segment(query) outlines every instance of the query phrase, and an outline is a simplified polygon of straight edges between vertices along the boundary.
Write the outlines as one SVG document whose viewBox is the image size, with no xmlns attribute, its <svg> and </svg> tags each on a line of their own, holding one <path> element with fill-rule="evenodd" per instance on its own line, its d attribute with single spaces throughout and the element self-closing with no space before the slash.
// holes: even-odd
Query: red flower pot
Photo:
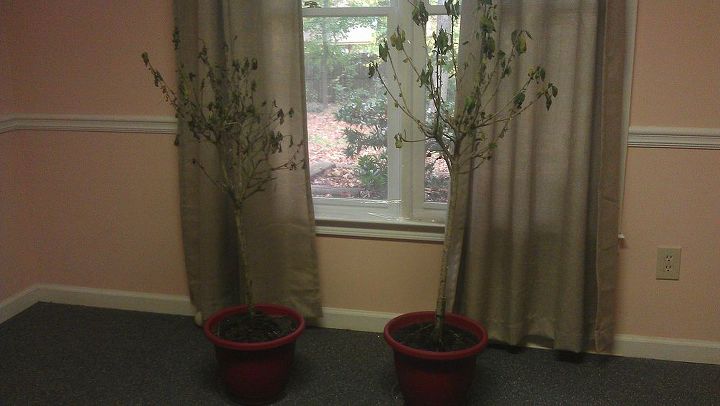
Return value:
<svg viewBox="0 0 720 406">
<path fill-rule="evenodd" d="M 243 305 L 225 308 L 212 315 L 204 324 L 204 332 L 208 339 L 215 345 L 216 355 L 220 377 L 229 395 L 235 400 L 245 404 L 267 404 L 281 397 L 288 378 L 289 372 L 293 361 L 295 342 L 305 328 L 305 322 L 302 316 L 294 310 L 284 306 L 268 304 L 254 306 L 269 315 L 285 315 L 295 320 L 297 327 L 291 334 L 272 341 L 253 343 L 243 343 L 222 339 L 212 333 L 213 327 L 224 318 L 232 314 L 246 312 L 247 306 Z"/>
<path fill-rule="evenodd" d="M 447 352 L 438 352 L 415 349 L 397 341 L 391 336 L 395 331 L 409 325 L 435 320 L 434 312 L 426 311 L 403 314 L 393 319 L 384 328 L 384 338 L 394 351 L 395 367 L 401 391 L 407 405 L 443 406 L 464 405 L 473 379 L 477 355 L 486 347 L 488 339 L 486 330 L 480 323 L 466 317 L 454 314 L 446 314 L 445 323 L 472 333 L 478 338 L 479 343 L 467 349 Z"/>
</svg>

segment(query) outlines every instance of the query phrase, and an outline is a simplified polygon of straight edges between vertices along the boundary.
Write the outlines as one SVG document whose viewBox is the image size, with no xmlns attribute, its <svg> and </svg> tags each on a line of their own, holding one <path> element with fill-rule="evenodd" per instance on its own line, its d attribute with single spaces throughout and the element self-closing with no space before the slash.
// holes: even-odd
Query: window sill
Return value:
<svg viewBox="0 0 720 406">
<path fill-rule="evenodd" d="M 368 221 L 352 221 L 332 219 L 318 219 L 316 221 L 316 235 L 321 236 L 350 237 L 376 239 L 433 242 L 442 242 L 444 239 L 444 228 L 443 224 L 432 222 L 427 222 L 397 219 L 392 221 L 388 220 Z"/>
</svg>

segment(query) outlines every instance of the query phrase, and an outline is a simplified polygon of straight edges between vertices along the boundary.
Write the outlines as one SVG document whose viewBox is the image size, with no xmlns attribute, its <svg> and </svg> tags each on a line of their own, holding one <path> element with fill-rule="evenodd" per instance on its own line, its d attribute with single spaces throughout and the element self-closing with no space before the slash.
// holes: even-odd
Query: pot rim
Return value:
<svg viewBox="0 0 720 406">
<path fill-rule="evenodd" d="M 417 312 L 405 313 L 394 318 L 387 323 L 383 332 L 386 342 L 395 350 L 406 355 L 427 360 L 447 361 L 465 358 L 476 355 L 486 348 L 488 341 L 488 336 L 487 331 L 479 322 L 462 315 L 451 313 L 446 313 L 445 322 L 455 327 L 461 328 L 474 334 L 479 339 L 479 343 L 465 349 L 445 352 L 440 352 L 417 349 L 405 345 L 399 342 L 392 337 L 391 332 L 397 329 L 414 323 L 432 320 L 435 318 L 435 312 L 431 311 L 421 311 Z"/>
<path fill-rule="evenodd" d="M 247 351 L 257 351 L 270 349 L 278 347 L 294 342 L 298 338 L 305 328 L 305 321 L 301 314 L 289 307 L 275 304 L 256 304 L 255 307 L 270 314 L 279 314 L 289 316 L 297 322 L 297 327 L 293 332 L 286 336 L 274 340 L 262 342 L 248 343 L 239 342 L 223 339 L 212 333 L 211 328 L 226 316 L 247 311 L 247 305 L 240 305 L 223 308 L 211 315 L 204 323 L 203 328 L 206 337 L 215 345 L 223 348 Z"/>
</svg>

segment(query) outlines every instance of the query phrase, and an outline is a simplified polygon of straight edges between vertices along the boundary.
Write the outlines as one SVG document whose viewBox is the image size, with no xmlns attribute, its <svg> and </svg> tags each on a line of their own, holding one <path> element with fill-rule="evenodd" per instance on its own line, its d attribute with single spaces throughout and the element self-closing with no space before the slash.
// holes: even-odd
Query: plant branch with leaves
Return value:
<svg viewBox="0 0 720 406">
<path fill-rule="evenodd" d="M 282 170 L 293 170 L 306 165 L 302 153 L 303 140 L 282 132 L 280 128 L 294 113 L 291 108 L 287 113 L 274 102 L 257 101 L 257 83 L 254 77 L 258 69 L 258 61 L 254 59 L 233 59 L 226 44 L 222 49 L 222 56 L 219 61 L 211 61 L 207 47 L 203 46 L 197 57 L 199 70 L 205 73 L 199 74 L 181 64 L 176 71 L 178 79 L 177 91 L 168 86 L 160 71 L 153 66 L 146 52 L 142 54 L 143 62 L 153 77 L 155 86 L 161 90 L 166 101 L 173 107 L 180 126 L 186 124 L 189 136 L 185 139 L 185 132 L 179 130 L 174 144 L 191 141 L 211 146 L 216 152 L 218 168 L 217 174 L 208 169 L 208 165 L 195 157 L 191 162 L 200 169 L 209 181 L 228 197 L 233 206 L 238 242 L 238 264 L 245 293 L 245 299 L 251 316 L 255 313 L 251 279 L 247 265 L 247 244 L 242 225 L 244 204 L 251 197 L 263 191 L 275 178 L 276 172 Z M 178 31 L 172 36 L 176 53 L 180 45 Z"/>
<path fill-rule="evenodd" d="M 451 26 L 449 30 L 441 27 L 428 38 L 427 59 L 418 62 L 408 53 L 406 33 L 398 26 L 388 39 L 381 40 L 378 47 L 379 59 L 369 64 L 369 76 L 378 78 L 394 105 L 416 124 L 422 139 L 410 139 L 404 134 L 395 134 L 395 143 L 398 148 L 409 141 L 424 141 L 433 143 L 438 159 L 443 159 L 448 167 L 451 179 L 447 218 L 452 220 L 457 203 L 458 188 L 468 186 L 458 184 L 458 177 L 476 169 L 484 162 L 491 159 L 501 139 L 506 136 L 514 119 L 543 98 L 548 110 L 558 93 L 557 87 L 546 79 L 545 69 L 540 66 L 530 68 L 525 79 L 509 100 L 498 100 L 508 78 L 527 49 L 527 41 L 532 38 L 528 31 L 519 28 L 511 33 L 509 52 L 499 49 L 497 6 L 490 0 L 477 0 L 477 21 L 470 21 L 471 16 L 465 16 L 464 24 L 474 24 L 477 28 L 470 39 L 459 45 L 470 46 L 479 51 L 472 62 L 459 63 L 454 30 L 460 19 L 460 4 L 458 0 L 446 0 L 445 7 Z M 442 338 L 447 299 L 446 288 L 448 269 L 448 251 L 456 230 L 447 221 L 445 229 L 445 238 L 435 314 L 437 319 L 431 336 L 439 351 L 442 347 Z M 413 111 L 400 79 L 397 58 L 407 65 L 418 86 L 426 92 L 431 108 L 430 113 Z M 422 0 L 413 3 L 412 21 L 425 33 L 430 15 Z M 443 80 L 442 71 L 449 72 L 449 80 L 455 80 L 457 89 L 467 89 L 465 98 L 456 105 L 454 100 L 446 100 L 448 82 Z M 399 90 L 394 91 L 391 80 Z"/>
</svg>

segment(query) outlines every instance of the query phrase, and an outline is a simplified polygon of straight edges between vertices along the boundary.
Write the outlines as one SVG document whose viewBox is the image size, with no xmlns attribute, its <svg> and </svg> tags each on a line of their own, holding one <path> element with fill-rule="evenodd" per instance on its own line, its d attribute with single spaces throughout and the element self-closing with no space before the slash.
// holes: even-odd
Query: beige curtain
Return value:
<svg viewBox="0 0 720 406">
<path fill-rule="evenodd" d="M 285 111 L 292 107 L 297 115 L 286 122 L 283 132 L 305 135 L 305 111 L 302 22 L 300 4 L 297 0 L 229 1 L 175 0 L 176 23 L 180 34 L 181 46 L 178 63 L 197 68 L 196 54 L 205 43 L 213 57 L 221 54 L 223 45 L 227 43 L 234 59 L 257 58 L 259 66 L 257 77 L 259 100 L 276 101 Z M 254 285 L 255 300 L 260 303 L 268 302 L 287 305 L 299 311 L 306 317 L 319 317 L 321 313 L 315 246 L 314 224 L 307 170 L 277 172 L 277 178 L 266 191 L 253 196 L 247 201 L 244 212 L 248 246 L 248 266 Z M 214 151 L 191 141 L 180 144 L 182 226 L 185 257 L 191 300 L 204 318 L 224 306 L 242 303 L 243 293 L 238 278 L 235 226 L 229 202 L 191 162 L 193 158 L 200 159 L 209 171 L 216 171 Z"/>
<path fill-rule="evenodd" d="M 625 47 L 625 2 L 621 0 L 561 0 L 555 1 L 513 0 L 499 2 L 499 30 L 507 50 L 510 33 L 517 28 L 525 28 L 533 34 L 522 67 L 509 82 L 521 83 L 532 64 L 545 66 L 549 79 L 559 87 L 559 94 L 550 111 L 546 111 L 543 102 L 526 112 L 500 144 L 496 155 L 463 181 L 469 186 L 469 194 L 460 197 L 457 214 L 449 224 L 464 227 L 463 233 L 454 242 L 450 265 L 451 285 L 455 309 L 481 321 L 488 328 L 490 338 L 517 346 L 534 341 L 562 350 L 583 351 L 593 344 L 602 351 L 611 347 L 615 278 L 617 262 L 618 186 L 621 142 L 622 93 Z M 466 1 L 463 5 L 461 37 L 471 33 L 476 1 Z M 461 57 L 471 61 L 476 43 L 472 41 L 461 49 Z M 504 93 L 505 100 L 513 95 L 511 90 Z M 465 89 L 457 89 L 461 101 Z"/>
</svg>

